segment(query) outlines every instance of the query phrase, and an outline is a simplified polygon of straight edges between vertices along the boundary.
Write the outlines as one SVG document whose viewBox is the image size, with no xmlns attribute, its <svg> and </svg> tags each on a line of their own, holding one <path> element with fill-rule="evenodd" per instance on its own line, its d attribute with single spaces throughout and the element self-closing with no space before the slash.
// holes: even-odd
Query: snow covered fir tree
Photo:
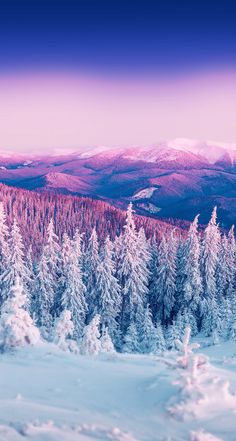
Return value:
<svg viewBox="0 0 236 441">
<path fill-rule="evenodd" d="M 201 334 L 211 338 L 212 342 L 229 339 L 236 340 L 236 245 L 233 226 L 228 233 L 222 233 L 217 222 L 217 208 L 213 210 L 210 220 L 204 231 L 198 229 L 198 215 L 193 221 L 185 235 L 179 233 L 178 229 L 172 228 L 164 233 L 161 238 L 154 233 L 147 238 L 143 227 L 137 228 L 132 204 L 128 205 L 123 231 L 117 234 L 113 240 L 107 236 L 101 240 L 94 227 L 89 237 L 77 229 L 73 235 L 67 229 L 61 239 L 56 232 L 54 218 L 49 220 L 43 246 L 39 254 L 37 244 L 33 247 L 36 252 L 24 245 L 21 227 L 14 218 L 10 223 L 6 216 L 3 202 L 0 206 L 0 301 L 1 306 L 0 329 L 0 344 L 2 350 L 37 342 L 41 338 L 57 344 L 61 349 L 91 355 L 101 352 L 115 352 L 158 353 L 166 349 L 175 349 L 177 339 L 182 339 L 186 327 L 190 326 L 192 335 Z"/>
</svg>

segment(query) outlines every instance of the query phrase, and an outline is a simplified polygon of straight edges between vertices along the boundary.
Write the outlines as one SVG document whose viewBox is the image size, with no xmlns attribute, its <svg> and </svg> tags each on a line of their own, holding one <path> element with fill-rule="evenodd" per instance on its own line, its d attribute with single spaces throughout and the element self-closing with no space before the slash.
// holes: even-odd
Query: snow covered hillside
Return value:
<svg viewBox="0 0 236 441">
<path fill-rule="evenodd" d="M 14 353 L 6 353 L 0 356 L 1 373 L 0 378 L 0 441 L 90 441 L 94 440 L 131 441 L 235 441 L 235 426 L 236 396 L 232 394 L 236 389 L 236 343 L 225 343 L 199 350 L 210 356 L 210 363 L 197 378 L 196 382 L 192 381 L 185 390 L 184 395 L 179 383 L 180 369 L 169 367 L 155 356 L 119 354 L 102 354 L 92 357 L 81 356 L 64 352 L 52 345 L 42 343 L 38 346 L 23 348 Z M 180 415 L 172 410 L 182 403 Z M 207 396 L 199 398 L 202 385 Z M 170 356 L 168 353 L 163 359 L 169 360 Z M 230 382 L 228 393 L 226 380 Z M 173 359 L 179 358 L 174 354 Z"/>
</svg>

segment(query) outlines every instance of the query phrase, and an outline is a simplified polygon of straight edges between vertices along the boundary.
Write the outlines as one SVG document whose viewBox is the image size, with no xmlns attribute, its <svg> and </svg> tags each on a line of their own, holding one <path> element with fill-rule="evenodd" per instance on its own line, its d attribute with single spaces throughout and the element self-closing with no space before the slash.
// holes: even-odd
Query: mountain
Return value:
<svg viewBox="0 0 236 441">
<path fill-rule="evenodd" d="M 192 220 L 197 213 L 201 213 L 200 222 L 204 223 L 208 221 L 210 213 L 214 205 L 218 206 L 219 219 L 224 227 L 228 227 L 233 223 L 236 215 L 236 145 L 221 144 L 182 139 L 162 142 L 154 146 L 118 148 L 113 149 L 102 147 L 80 151 L 65 155 L 25 155 L 17 156 L 0 153 L 0 182 L 13 186 L 40 192 L 59 193 L 83 196 L 87 196 L 106 201 L 119 208 L 125 208 L 131 199 L 136 210 L 140 214 L 157 218 L 179 220 L 179 222 Z"/>
</svg>

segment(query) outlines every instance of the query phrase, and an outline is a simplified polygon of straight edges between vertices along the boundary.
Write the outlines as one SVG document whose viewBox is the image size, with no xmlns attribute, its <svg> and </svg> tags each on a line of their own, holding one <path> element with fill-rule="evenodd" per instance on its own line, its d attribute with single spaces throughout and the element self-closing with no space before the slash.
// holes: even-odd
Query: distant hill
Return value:
<svg viewBox="0 0 236 441">
<path fill-rule="evenodd" d="M 65 155 L 38 156 L 7 156 L 0 152 L 0 182 L 20 188 L 55 194 L 66 194 L 91 197 L 105 201 L 116 207 L 124 209 L 132 199 L 137 213 L 154 218 L 179 220 L 184 226 L 184 221 L 191 221 L 197 213 L 201 213 L 200 223 L 207 223 L 214 205 L 218 205 L 218 212 L 219 220 L 223 226 L 227 228 L 235 221 L 236 213 L 236 145 L 232 146 L 181 139 L 163 143 L 148 147 L 136 147 L 111 149 L 101 148 Z"/>
</svg>

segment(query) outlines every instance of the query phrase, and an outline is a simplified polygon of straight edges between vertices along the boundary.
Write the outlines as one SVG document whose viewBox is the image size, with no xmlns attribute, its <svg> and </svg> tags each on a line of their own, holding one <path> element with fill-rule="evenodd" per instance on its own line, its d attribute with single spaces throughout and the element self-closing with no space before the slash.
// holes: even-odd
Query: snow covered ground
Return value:
<svg viewBox="0 0 236 441">
<path fill-rule="evenodd" d="M 132 200 L 145 199 L 151 198 L 153 194 L 158 188 L 156 187 L 150 187 L 143 189 L 138 192 L 131 198 Z"/>
<path fill-rule="evenodd" d="M 0 441 L 89 441 L 93 440 L 132 441 L 235 441 L 236 437 L 236 373 L 236 343 L 228 342 L 217 346 L 200 349 L 201 352 L 210 356 L 210 364 L 203 373 L 199 384 L 193 388 L 187 400 L 181 391 L 178 382 L 180 374 L 178 369 L 169 367 L 155 356 L 119 354 L 89 357 L 66 353 L 49 344 L 41 344 L 37 347 L 21 349 L 14 353 L 0 355 Z M 206 389 L 206 397 L 201 399 L 197 395 L 202 386 Z M 181 413 L 169 411 L 183 402 Z"/>
</svg>

